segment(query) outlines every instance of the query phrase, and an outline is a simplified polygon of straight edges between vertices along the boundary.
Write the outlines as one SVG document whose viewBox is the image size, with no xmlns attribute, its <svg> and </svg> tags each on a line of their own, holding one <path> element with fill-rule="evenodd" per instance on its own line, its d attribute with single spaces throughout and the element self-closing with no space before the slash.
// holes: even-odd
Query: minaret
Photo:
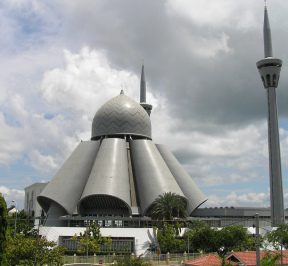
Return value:
<svg viewBox="0 0 288 266">
<path fill-rule="evenodd" d="M 256 63 L 258 69 L 265 89 L 267 94 L 268 116 L 268 137 L 269 159 L 270 183 L 270 194 L 271 216 L 271 223 L 273 227 L 280 223 L 284 222 L 285 217 L 284 214 L 283 191 L 282 183 L 281 162 L 279 136 L 278 117 L 277 108 L 276 89 L 278 85 L 282 64 L 282 60 L 273 58 L 272 45 L 271 33 L 267 9 L 265 4 L 264 17 L 264 25 L 263 29 L 264 39 L 264 54 L 265 58 Z"/>
<path fill-rule="evenodd" d="M 144 63 L 142 63 L 141 81 L 140 86 L 140 104 L 146 111 L 149 116 L 150 116 L 152 108 L 152 105 L 146 103 L 146 83 L 144 69 Z"/>
</svg>

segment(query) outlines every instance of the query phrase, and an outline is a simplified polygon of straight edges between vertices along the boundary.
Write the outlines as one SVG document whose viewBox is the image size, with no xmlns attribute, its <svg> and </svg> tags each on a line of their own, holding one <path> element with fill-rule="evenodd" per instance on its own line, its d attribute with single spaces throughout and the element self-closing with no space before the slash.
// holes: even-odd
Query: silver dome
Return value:
<svg viewBox="0 0 288 266">
<path fill-rule="evenodd" d="M 147 113 L 141 105 L 126 95 L 121 91 L 120 95 L 113 98 L 104 104 L 97 112 L 94 117 L 92 124 L 92 133 L 91 140 L 96 140 L 103 136 L 127 135 L 136 136 L 152 139 L 151 132 L 151 122 L 150 118 Z"/>
</svg>

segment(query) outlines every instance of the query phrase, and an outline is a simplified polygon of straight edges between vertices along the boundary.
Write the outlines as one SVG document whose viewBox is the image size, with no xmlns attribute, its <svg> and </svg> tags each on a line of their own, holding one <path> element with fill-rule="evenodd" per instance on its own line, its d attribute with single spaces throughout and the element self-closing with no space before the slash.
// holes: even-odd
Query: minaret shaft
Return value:
<svg viewBox="0 0 288 266">
<path fill-rule="evenodd" d="M 283 187 L 282 182 L 281 159 L 280 151 L 279 134 L 278 117 L 277 106 L 276 91 L 274 87 L 270 87 L 266 89 L 267 95 L 267 100 L 268 114 L 267 118 L 268 122 L 268 137 L 269 159 L 270 185 L 270 191 L 271 213 L 271 220 L 274 226 L 278 223 L 283 221 L 284 217 Z"/>
</svg>

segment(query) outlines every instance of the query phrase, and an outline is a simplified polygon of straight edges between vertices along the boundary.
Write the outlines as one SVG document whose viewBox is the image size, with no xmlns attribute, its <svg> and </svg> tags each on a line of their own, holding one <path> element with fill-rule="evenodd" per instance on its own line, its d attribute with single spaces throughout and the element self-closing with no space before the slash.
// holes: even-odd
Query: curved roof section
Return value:
<svg viewBox="0 0 288 266">
<path fill-rule="evenodd" d="M 128 168 L 128 164 L 126 142 L 124 139 L 116 138 L 108 138 L 103 140 L 99 150 L 89 177 L 82 194 L 80 202 L 78 204 L 78 213 L 83 216 L 90 208 L 90 211 L 98 209 L 110 209 L 111 213 L 117 213 L 114 208 L 120 208 L 122 213 L 122 207 L 128 208 L 128 215 L 132 214 L 131 208 L 130 189 Z M 107 199 L 107 206 L 104 204 Z"/>
<path fill-rule="evenodd" d="M 182 197 L 184 201 L 186 201 L 188 207 L 189 203 L 187 199 L 183 193 L 181 189 L 175 180 L 169 169 L 155 145 L 152 141 L 148 140 L 131 140 L 130 144 L 133 164 L 136 180 L 136 184 L 141 210 L 141 214 L 144 216 L 149 215 L 149 211 L 152 205 L 157 197 L 165 192 L 172 192 L 177 194 Z"/>
<path fill-rule="evenodd" d="M 160 144 L 156 144 L 156 146 L 161 155 L 175 179 L 185 196 L 188 200 L 189 201 L 189 205 L 187 211 L 189 216 L 198 206 L 199 206 L 204 203 L 207 199 L 206 197 L 198 187 L 179 162 L 169 149 L 164 145 Z"/>
<path fill-rule="evenodd" d="M 132 214 L 131 209 L 131 207 L 123 200 L 117 197 L 110 195 L 102 195 L 99 194 L 95 195 L 91 195 L 87 196 L 80 201 L 79 204 L 79 214 L 83 216 L 86 215 L 96 215 L 99 211 L 100 209 L 100 213 L 104 213 L 109 215 L 113 214 L 118 215 L 130 215 Z"/>
<path fill-rule="evenodd" d="M 97 112 L 94 117 L 92 124 L 92 134 L 91 139 L 96 140 L 103 136 L 124 135 L 133 135 L 150 139 L 152 138 L 151 133 L 151 122 L 150 118 L 147 113 L 141 105 L 129 97 L 125 95 L 123 91 L 121 91 L 121 94 L 113 98 L 104 104 Z"/>
<path fill-rule="evenodd" d="M 100 141 L 82 141 L 77 147 L 69 157 L 60 169 L 49 183 L 37 198 L 37 200 L 46 213 L 49 209 L 52 202 L 56 202 L 58 204 L 69 214 L 73 214 L 89 176 L 95 160 L 97 154 L 100 146 Z"/>
</svg>

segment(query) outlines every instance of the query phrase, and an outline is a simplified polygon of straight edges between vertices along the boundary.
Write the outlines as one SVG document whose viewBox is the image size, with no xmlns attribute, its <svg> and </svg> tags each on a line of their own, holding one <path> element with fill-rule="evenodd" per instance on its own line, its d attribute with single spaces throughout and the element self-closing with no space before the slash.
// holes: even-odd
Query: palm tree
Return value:
<svg viewBox="0 0 288 266">
<path fill-rule="evenodd" d="M 187 216 L 186 206 L 187 204 L 184 199 L 184 198 L 179 195 L 175 193 L 169 192 L 164 192 L 163 194 L 158 196 L 155 200 L 152 206 L 151 213 L 152 219 L 158 220 L 169 221 L 173 220 L 174 217 L 185 219 Z"/>
</svg>

